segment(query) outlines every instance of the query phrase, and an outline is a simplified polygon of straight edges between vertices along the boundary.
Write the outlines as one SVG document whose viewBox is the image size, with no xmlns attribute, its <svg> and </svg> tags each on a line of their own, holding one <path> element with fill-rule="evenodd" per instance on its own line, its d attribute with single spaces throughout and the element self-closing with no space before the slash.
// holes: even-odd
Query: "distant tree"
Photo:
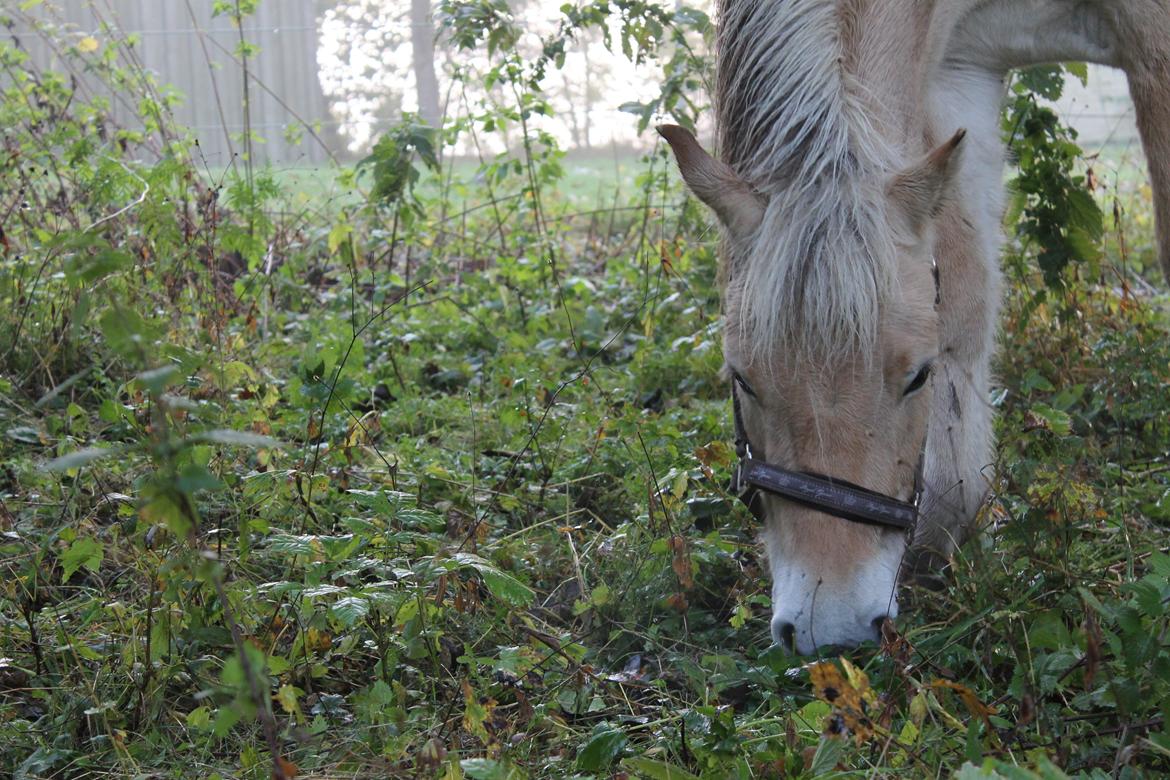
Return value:
<svg viewBox="0 0 1170 780">
<path fill-rule="evenodd" d="M 410 23 L 414 70 L 420 117 L 432 127 L 438 127 L 442 119 L 438 82 L 435 66 L 435 33 L 431 0 L 411 0 Z"/>
<path fill-rule="evenodd" d="M 336 0 L 327 4 L 320 21 L 321 44 L 318 57 L 321 68 L 321 81 L 341 130 L 348 137 L 350 147 L 355 151 L 366 148 L 381 130 L 395 123 L 404 108 L 403 99 L 409 89 L 408 76 L 412 75 L 410 11 L 403 0 Z"/>
</svg>

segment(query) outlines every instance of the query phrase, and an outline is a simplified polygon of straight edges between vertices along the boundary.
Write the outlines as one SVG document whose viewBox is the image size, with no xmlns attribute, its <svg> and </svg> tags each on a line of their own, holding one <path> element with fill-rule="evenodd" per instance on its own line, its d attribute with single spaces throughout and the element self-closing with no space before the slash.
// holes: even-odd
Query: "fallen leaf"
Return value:
<svg viewBox="0 0 1170 780">
<path fill-rule="evenodd" d="M 997 714 L 998 710 L 991 706 L 983 704 L 975 693 L 969 688 L 961 684 L 949 680 L 937 679 L 930 684 L 935 689 L 949 689 L 957 693 L 972 716 L 981 718 L 990 729 L 989 715 Z"/>
<path fill-rule="evenodd" d="M 874 736 L 873 722 L 869 714 L 869 705 L 876 702 L 876 696 L 870 687 L 867 675 L 845 659 L 841 659 L 846 671 L 846 676 L 832 662 L 821 662 L 810 666 L 810 677 L 817 697 L 834 707 L 826 722 L 826 734 L 832 736 L 851 734 L 858 745 L 862 744 Z"/>
<path fill-rule="evenodd" d="M 273 775 L 274 779 L 282 777 L 286 780 L 291 780 L 299 774 L 299 769 L 296 764 L 282 757 L 278 757 L 278 761 L 280 768 L 280 773 L 274 772 Z"/>
<path fill-rule="evenodd" d="M 678 579 L 680 586 L 685 590 L 690 590 L 694 585 L 691 562 L 687 549 L 685 537 L 675 535 L 671 537 L 669 545 L 672 550 L 672 569 Z"/>
</svg>

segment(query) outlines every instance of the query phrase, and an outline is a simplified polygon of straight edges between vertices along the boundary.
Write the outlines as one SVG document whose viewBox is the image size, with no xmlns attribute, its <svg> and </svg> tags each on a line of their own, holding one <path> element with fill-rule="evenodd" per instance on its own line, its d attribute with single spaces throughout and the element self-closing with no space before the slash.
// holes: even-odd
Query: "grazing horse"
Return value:
<svg viewBox="0 0 1170 780">
<path fill-rule="evenodd" d="M 763 536 L 772 574 L 772 637 L 800 653 L 877 639 L 883 620 L 896 615 L 895 588 L 900 571 L 935 572 L 970 532 L 987 494 L 994 442 L 988 394 L 1001 288 L 998 258 L 1002 214 L 1004 149 L 999 122 L 1006 75 L 1011 68 L 1062 61 L 1092 61 L 1126 71 L 1151 174 L 1163 268 L 1170 279 L 1170 2 L 1166 0 L 721 0 L 718 10 L 716 104 L 718 159 L 706 153 L 689 132 L 673 125 L 660 127 L 692 192 L 713 209 L 725 231 L 720 268 L 725 359 L 732 386 L 742 494 L 764 526 Z"/>
</svg>

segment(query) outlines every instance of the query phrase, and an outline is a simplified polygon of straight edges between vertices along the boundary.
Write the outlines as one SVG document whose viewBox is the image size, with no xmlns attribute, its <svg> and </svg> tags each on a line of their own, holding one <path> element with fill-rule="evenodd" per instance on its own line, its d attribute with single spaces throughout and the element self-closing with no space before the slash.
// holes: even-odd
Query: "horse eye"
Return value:
<svg viewBox="0 0 1170 780">
<path fill-rule="evenodd" d="M 903 397 L 907 397 L 915 393 L 924 387 L 930 375 L 933 365 L 928 363 L 921 368 L 907 387 L 903 393 Z"/>
</svg>

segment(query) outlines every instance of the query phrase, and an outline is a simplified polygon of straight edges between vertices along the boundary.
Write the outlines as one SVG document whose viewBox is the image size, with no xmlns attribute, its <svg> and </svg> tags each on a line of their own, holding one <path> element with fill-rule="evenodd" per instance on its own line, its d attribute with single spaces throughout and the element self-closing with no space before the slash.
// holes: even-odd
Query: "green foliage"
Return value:
<svg viewBox="0 0 1170 780">
<path fill-rule="evenodd" d="M 272 776 L 296 766 L 301 776 L 745 778 L 899 774 L 970 777 L 1161 776 L 1168 766 L 1170 560 L 1161 549 L 1170 515 L 1164 387 L 1170 379 L 1164 302 L 1096 279 L 1117 270 L 1071 139 L 1031 96 L 1055 94 L 1056 70 L 1021 76 L 1007 123 L 1020 169 L 1002 375 L 1000 453 L 986 533 L 955 557 L 952 577 L 938 593 L 907 588 L 898 630 L 846 660 L 808 666 L 768 645 L 769 590 L 750 519 L 723 491 L 732 466 L 710 222 L 672 177 L 664 151 L 642 157 L 633 184 L 584 204 L 568 185 L 574 165 L 538 123 L 550 110 L 540 85 L 589 28 L 634 59 L 657 59 L 669 72 L 660 98 L 636 109 L 644 124 L 663 111 L 686 123 L 702 108 L 709 20 L 691 8 L 605 1 L 562 8 L 563 25 L 527 60 L 517 48 L 521 30 L 506 4 L 447 2 L 442 9 L 456 45 L 488 54 L 492 97 L 443 128 L 423 128 L 408 117 L 382 137 L 359 170 L 328 172 L 363 199 L 306 211 L 276 173 L 259 170 L 215 181 L 199 174 L 150 81 L 121 58 L 122 43 L 70 54 L 114 84 L 141 95 L 146 132 L 116 128 L 103 101 L 86 101 L 63 76 L 29 70 L 20 50 L 0 46 L 6 155 L 0 158 L 0 764 L 3 776 Z M 509 151 L 438 172 L 443 150 L 473 131 L 511 139 Z M 1035 266 L 1050 283 L 1039 296 L 1027 284 Z M 217 5 L 238 21 L 254 3 Z"/>
<path fill-rule="evenodd" d="M 1054 66 L 1021 71 L 1014 80 L 1004 121 L 1009 133 L 1009 146 L 1017 161 L 1017 174 L 1011 185 L 1016 197 L 1012 215 L 1009 219 L 1020 242 L 1032 252 L 1048 288 L 1062 288 L 1067 282 L 1070 271 L 1082 264 L 1090 275 L 1096 275 L 1100 254 L 1100 243 L 1104 230 L 1103 215 L 1085 176 L 1076 173 L 1081 157 L 1075 132 L 1061 123 L 1053 109 L 1038 102 L 1038 98 L 1057 100 L 1063 92 L 1062 68 Z M 1019 275 L 1026 274 L 1027 265 L 1017 264 L 1014 268 Z M 1068 71 L 1085 78 L 1083 65 Z"/>
<path fill-rule="evenodd" d="M 368 167 L 373 181 L 369 194 L 370 200 L 374 205 L 396 208 L 398 217 L 413 215 L 420 217 L 424 215 L 424 205 L 414 191 L 422 173 L 413 165 L 416 156 L 423 162 L 425 169 L 432 173 L 439 173 L 439 167 L 434 130 L 405 117 L 403 121 L 390 132 L 381 136 L 368 156 L 357 165 L 359 174 Z"/>
</svg>

